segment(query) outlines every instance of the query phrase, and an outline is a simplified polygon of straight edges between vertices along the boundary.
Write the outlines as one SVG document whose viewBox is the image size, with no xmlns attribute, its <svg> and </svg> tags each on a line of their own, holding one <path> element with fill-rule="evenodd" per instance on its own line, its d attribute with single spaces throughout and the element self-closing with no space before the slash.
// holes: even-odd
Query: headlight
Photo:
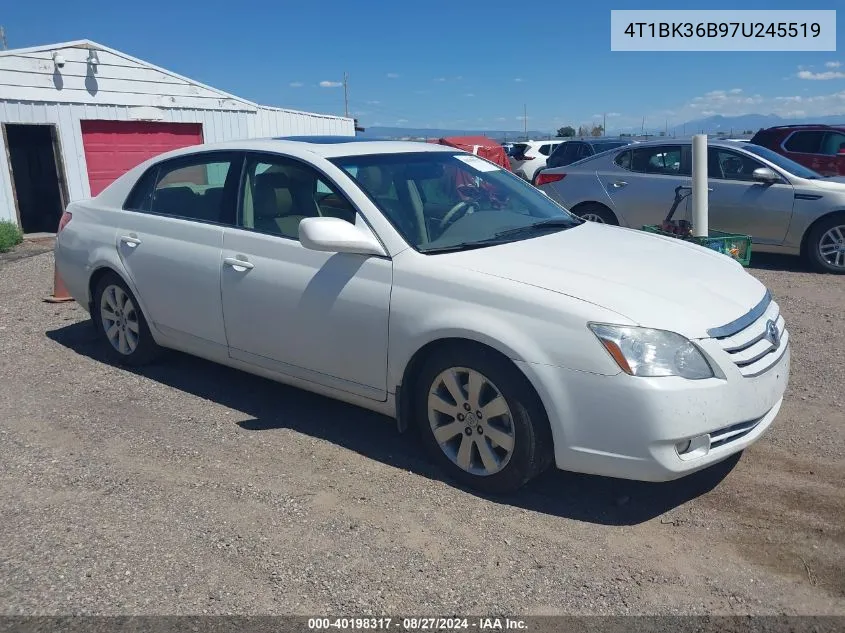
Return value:
<svg viewBox="0 0 845 633">
<path fill-rule="evenodd" d="M 608 325 L 591 323 L 589 327 L 598 338 L 622 370 L 631 375 L 649 377 L 678 376 L 690 379 L 702 379 L 714 376 L 712 368 L 697 347 L 686 338 L 673 332 L 637 327 Z"/>
</svg>

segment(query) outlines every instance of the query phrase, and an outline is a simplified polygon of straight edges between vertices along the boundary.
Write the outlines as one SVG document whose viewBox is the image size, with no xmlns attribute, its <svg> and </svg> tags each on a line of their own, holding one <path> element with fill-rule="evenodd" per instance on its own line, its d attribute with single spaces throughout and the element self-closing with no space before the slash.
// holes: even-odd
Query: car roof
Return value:
<svg viewBox="0 0 845 633">
<path fill-rule="evenodd" d="M 431 143 L 411 141 L 390 141 L 371 139 L 365 139 L 349 136 L 293 136 L 285 137 L 238 140 L 189 146 L 156 156 L 151 162 L 155 162 L 184 155 L 212 151 L 238 151 L 279 152 L 301 157 L 312 155 L 328 158 L 375 154 L 387 154 L 421 152 L 461 152 L 458 148 Z"/>
</svg>

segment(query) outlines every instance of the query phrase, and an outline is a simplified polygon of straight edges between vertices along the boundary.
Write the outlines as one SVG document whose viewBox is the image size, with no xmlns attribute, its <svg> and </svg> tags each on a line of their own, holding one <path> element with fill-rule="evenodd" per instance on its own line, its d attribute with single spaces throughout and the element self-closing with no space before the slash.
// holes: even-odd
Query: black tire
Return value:
<svg viewBox="0 0 845 633">
<path fill-rule="evenodd" d="M 822 219 L 813 227 L 807 237 L 805 252 L 805 256 L 810 266 L 818 272 L 836 274 L 845 274 L 845 254 L 839 255 L 839 260 L 843 264 L 838 266 L 826 260 L 821 253 L 820 248 L 824 245 L 832 246 L 833 244 L 825 236 L 832 229 L 839 228 L 839 233 L 845 240 L 845 215 L 839 214 Z"/>
<path fill-rule="evenodd" d="M 572 213 L 587 220 L 586 216 L 592 215 L 601 219 L 601 223 L 618 226 L 619 224 L 618 220 L 611 210 L 599 203 L 587 203 L 577 207 Z"/>
<path fill-rule="evenodd" d="M 146 319 L 141 310 L 136 299 L 124 281 L 116 273 L 108 273 L 99 280 L 94 291 L 92 317 L 95 323 L 97 331 L 105 346 L 106 352 L 110 360 L 116 364 L 132 366 L 139 366 L 147 364 L 155 360 L 160 355 L 162 348 L 156 344 L 149 330 Z M 112 342 L 107 332 L 110 327 L 115 325 L 115 321 L 104 323 L 103 310 L 105 305 L 106 311 L 113 314 L 106 296 L 107 292 L 111 293 L 113 288 L 119 288 L 131 302 L 131 309 L 127 310 L 122 320 L 118 325 L 122 325 L 124 340 L 135 334 L 132 329 L 133 325 L 137 324 L 136 344 L 127 354 L 118 350 Z M 113 304 L 115 297 L 110 295 Z"/>
<path fill-rule="evenodd" d="M 553 461 L 553 443 L 548 420 L 540 399 L 524 375 L 509 361 L 490 350 L 472 345 L 457 345 L 439 350 L 426 359 L 417 375 L 414 387 L 413 418 L 426 448 L 440 468 L 451 478 L 461 484 L 485 493 L 504 494 L 516 491 L 550 466 Z M 429 391 L 440 374 L 450 368 L 466 368 L 480 373 L 494 385 L 506 402 L 511 414 L 509 426 L 513 434 L 513 449 L 505 466 L 492 474 L 473 474 L 457 465 L 444 451 L 436 439 L 429 420 L 428 407 Z M 471 450 L 473 457 L 480 464 L 481 457 L 476 443 Z M 473 442 L 484 441 L 487 446 L 494 446 L 481 434 L 474 437 Z M 455 442 L 464 442 L 463 434 L 454 438 Z M 470 425 L 479 423 L 473 417 Z"/>
</svg>

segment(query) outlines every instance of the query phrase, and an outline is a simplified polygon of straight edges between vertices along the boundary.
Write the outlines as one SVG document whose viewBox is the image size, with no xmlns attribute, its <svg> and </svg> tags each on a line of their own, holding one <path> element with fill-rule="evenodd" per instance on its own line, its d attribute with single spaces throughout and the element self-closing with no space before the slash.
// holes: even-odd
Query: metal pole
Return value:
<svg viewBox="0 0 845 633">
<path fill-rule="evenodd" d="M 349 118 L 348 99 L 348 76 L 346 72 L 344 72 L 344 79 L 343 83 L 344 91 L 345 113 L 345 117 Z"/>
<path fill-rule="evenodd" d="M 524 134 L 527 141 L 528 136 L 527 135 L 527 104 L 524 104 Z"/>
<path fill-rule="evenodd" d="M 693 135 L 692 144 L 692 211 L 693 235 L 697 237 L 705 237 L 709 236 L 708 215 L 708 146 L 706 134 Z"/>
</svg>

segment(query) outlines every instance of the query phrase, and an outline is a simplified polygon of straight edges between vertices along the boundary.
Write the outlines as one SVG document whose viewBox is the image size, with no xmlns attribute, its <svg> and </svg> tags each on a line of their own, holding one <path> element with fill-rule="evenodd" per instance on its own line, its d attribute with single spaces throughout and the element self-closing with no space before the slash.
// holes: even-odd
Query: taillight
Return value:
<svg viewBox="0 0 845 633">
<path fill-rule="evenodd" d="M 58 226 L 57 233 L 60 233 L 67 225 L 71 221 L 72 217 L 72 213 L 65 211 L 61 218 Z"/>
<path fill-rule="evenodd" d="M 562 180 L 567 175 L 562 173 L 547 173 L 541 172 L 536 179 L 536 186 L 540 186 L 546 184 Z"/>
</svg>

